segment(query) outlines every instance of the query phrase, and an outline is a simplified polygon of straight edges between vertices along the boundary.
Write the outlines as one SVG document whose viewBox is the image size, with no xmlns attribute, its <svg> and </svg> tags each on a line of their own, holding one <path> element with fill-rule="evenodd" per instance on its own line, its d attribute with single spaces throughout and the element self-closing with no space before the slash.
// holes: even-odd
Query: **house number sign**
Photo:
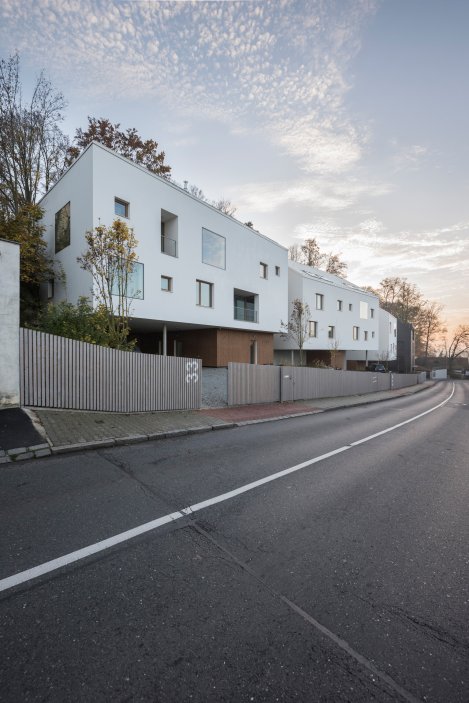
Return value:
<svg viewBox="0 0 469 703">
<path fill-rule="evenodd" d="M 198 383 L 198 361 L 191 361 L 186 363 L 186 383 Z"/>
</svg>

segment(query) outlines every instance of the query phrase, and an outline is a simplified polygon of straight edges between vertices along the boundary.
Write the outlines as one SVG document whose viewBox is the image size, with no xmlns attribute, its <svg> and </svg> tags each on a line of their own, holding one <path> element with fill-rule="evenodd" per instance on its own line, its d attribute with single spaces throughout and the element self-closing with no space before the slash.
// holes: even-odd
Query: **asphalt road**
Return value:
<svg viewBox="0 0 469 703">
<path fill-rule="evenodd" d="M 415 396 L 361 407 L 235 429 L 22 463 L 0 470 L 0 701 L 306 701 L 439 701 L 446 703 L 469 701 L 468 585 L 469 581 L 469 383 L 442 383 Z M 171 514 L 172 518 L 129 540 L 124 536 L 103 550 L 35 578 L 31 568 Z M 18 572 L 27 572 L 14 583 L 5 580 Z"/>
</svg>

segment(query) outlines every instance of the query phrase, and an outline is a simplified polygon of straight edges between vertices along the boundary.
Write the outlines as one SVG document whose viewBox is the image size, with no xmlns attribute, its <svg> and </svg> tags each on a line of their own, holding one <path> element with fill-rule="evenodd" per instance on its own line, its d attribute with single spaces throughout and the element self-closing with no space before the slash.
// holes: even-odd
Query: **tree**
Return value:
<svg viewBox="0 0 469 703">
<path fill-rule="evenodd" d="M 289 247 L 289 256 L 290 260 L 327 271 L 327 272 L 338 276 L 345 277 L 347 270 L 347 264 L 341 260 L 339 255 L 331 252 L 322 252 L 316 239 L 306 239 L 302 245 L 294 244 Z"/>
<path fill-rule="evenodd" d="M 76 340 L 103 346 L 109 346 L 109 336 L 107 332 L 107 319 L 103 308 L 95 310 L 87 297 L 80 297 L 76 305 L 68 302 L 61 302 L 56 304 L 50 303 L 46 308 L 42 310 L 36 326 L 40 331 Z"/>
<path fill-rule="evenodd" d="M 94 230 L 86 232 L 87 251 L 76 259 L 83 269 L 91 274 L 94 286 L 93 291 L 98 303 L 97 310 L 104 314 L 106 330 L 109 346 L 120 349 L 132 349 L 133 343 L 128 341 L 131 301 L 130 292 L 135 297 L 139 291 L 130 291 L 131 277 L 135 270 L 136 258 L 135 249 L 138 243 L 131 228 L 122 220 L 116 219 L 110 228 L 99 224 Z"/>
<path fill-rule="evenodd" d="M 213 202 L 212 205 L 223 213 L 230 216 L 234 215 L 237 209 L 229 200 L 223 198 Z"/>
<path fill-rule="evenodd" d="M 129 128 L 124 132 L 119 129 L 120 123 L 112 124 L 109 119 L 88 117 L 88 127 L 84 132 L 80 127 L 76 130 L 74 145 L 69 148 L 67 154 L 67 165 L 71 165 L 87 146 L 94 141 L 100 143 L 154 173 L 166 177 L 171 173 L 171 167 L 164 163 L 165 155 L 164 151 L 158 152 L 158 143 L 151 139 L 144 141 L 135 128 Z"/>
<path fill-rule="evenodd" d="M 45 227 L 40 224 L 44 212 L 38 205 L 30 204 L 24 204 L 15 217 L 8 217 L 5 212 L 0 211 L 0 238 L 5 240 L 18 242 L 20 246 L 20 318 L 21 324 L 34 324 L 40 311 L 40 284 L 49 280 L 63 277 L 63 274 L 56 269 L 52 261 L 47 255 L 47 245 L 43 237 Z"/>
<path fill-rule="evenodd" d="M 453 369 L 454 361 L 458 358 L 469 352 L 469 324 L 461 324 L 456 329 L 450 340 L 445 343 L 446 349 L 446 355 L 450 372 Z"/>
<path fill-rule="evenodd" d="M 283 337 L 292 339 L 299 348 L 300 366 L 304 366 L 304 345 L 309 336 L 309 321 L 311 315 L 309 305 L 298 298 L 293 300 L 291 313 L 288 323 L 281 323 Z"/>
<path fill-rule="evenodd" d="M 443 306 L 439 303 L 427 301 L 420 311 L 418 320 L 419 336 L 419 343 L 424 356 L 428 358 L 431 343 L 437 335 L 446 332 L 441 316 Z"/>
<path fill-rule="evenodd" d="M 412 323 L 415 332 L 417 357 L 423 353 L 428 357 L 428 350 L 431 342 L 437 334 L 444 331 L 444 327 L 441 317 L 442 305 L 426 300 L 416 285 L 409 282 L 406 278 L 394 277 L 387 277 L 381 281 L 378 288 L 375 292 L 380 298 L 380 306 L 405 323 Z"/>
<path fill-rule="evenodd" d="M 68 140 L 58 127 L 58 123 L 63 119 L 62 112 L 66 106 L 64 95 L 54 90 L 42 71 L 36 81 L 30 102 L 24 102 L 21 88 L 19 55 L 15 54 L 7 60 L 0 60 L 0 208 L 7 217 L 16 217 L 22 208 L 34 204 L 40 194 L 46 192 L 62 171 Z"/>
</svg>

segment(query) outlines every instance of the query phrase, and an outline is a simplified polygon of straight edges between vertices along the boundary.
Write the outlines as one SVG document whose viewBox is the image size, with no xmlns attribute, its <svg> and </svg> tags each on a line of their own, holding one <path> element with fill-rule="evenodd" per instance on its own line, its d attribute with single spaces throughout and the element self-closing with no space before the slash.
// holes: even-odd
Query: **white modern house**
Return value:
<svg viewBox="0 0 469 703">
<path fill-rule="evenodd" d="M 378 348 L 367 353 L 356 351 L 348 351 L 347 358 L 349 367 L 356 365 L 357 368 L 363 368 L 366 364 L 380 362 L 387 366 L 391 362 L 395 361 L 397 357 L 397 318 L 390 313 L 380 308 L 378 309 Z"/>
<path fill-rule="evenodd" d="M 191 195 L 188 191 L 134 163 L 99 144 L 93 142 L 80 156 L 41 201 L 49 253 L 63 268 L 66 280 L 49 286 L 49 299 L 54 302 L 65 300 L 75 303 L 81 295 L 96 301 L 91 276 L 80 267 L 76 259 L 86 251 L 85 233 L 100 224 L 111 225 L 115 218 L 121 218 L 133 228 L 138 244 L 136 251 L 138 261 L 134 266 L 130 288 L 132 294 L 131 325 L 141 351 L 200 358 L 205 366 L 226 366 L 228 360 L 267 364 L 273 362 L 273 337 L 288 314 L 288 270 L 287 249 L 274 241 Z"/>
<path fill-rule="evenodd" d="M 365 367 L 369 360 L 376 358 L 379 348 L 379 300 L 375 295 L 358 287 L 345 279 L 318 269 L 294 262 L 289 262 L 288 286 L 289 314 L 291 315 L 293 300 L 298 299 L 309 306 L 309 316 L 307 334 L 303 348 L 305 353 L 307 366 L 318 361 L 341 369 L 359 368 L 358 360 L 363 360 Z M 292 336 L 275 334 L 275 363 L 290 364 L 297 363 L 299 355 L 297 340 Z M 283 318 L 283 322 L 287 323 L 287 318 Z"/>
</svg>

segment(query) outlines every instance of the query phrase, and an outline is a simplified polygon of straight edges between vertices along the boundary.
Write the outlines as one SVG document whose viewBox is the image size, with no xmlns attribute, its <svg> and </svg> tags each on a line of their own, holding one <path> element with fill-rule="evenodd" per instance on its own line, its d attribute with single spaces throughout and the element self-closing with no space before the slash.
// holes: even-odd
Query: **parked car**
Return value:
<svg viewBox="0 0 469 703">
<path fill-rule="evenodd" d="M 377 364 L 372 364 L 370 367 L 370 371 L 375 372 L 383 373 L 387 373 L 387 370 L 384 365 L 380 363 L 375 363 Z"/>
</svg>

